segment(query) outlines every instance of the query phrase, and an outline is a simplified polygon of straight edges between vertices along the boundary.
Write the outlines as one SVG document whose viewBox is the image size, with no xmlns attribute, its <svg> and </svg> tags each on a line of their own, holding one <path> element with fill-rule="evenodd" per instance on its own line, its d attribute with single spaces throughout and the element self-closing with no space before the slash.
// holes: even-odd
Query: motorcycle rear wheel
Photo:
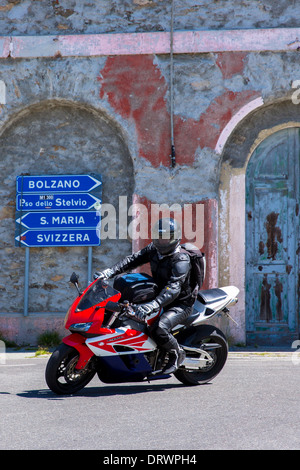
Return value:
<svg viewBox="0 0 300 470">
<path fill-rule="evenodd" d="M 193 344 L 194 347 L 201 348 L 204 343 L 216 343 L 220 345 L 220 347 L 214 350 L 208 352 L 214 359 L 212 364 L 200 369 L 196 370 L 187 370 L 183 368 L 176 371 L 174 375 L 179 381 L 186 385 L 201 385 L 209 382 L 218 375 L 224 366 L 227 359 L 228 353 L 228 345 L 225 339 L 222 334 L 218 334 L 215 328 L 214 333 L 205 338 L 201 339 L 198 344 Z M 187 357 L 189 354 L 187 351 Z"/>
<path fill-rule="evenodd" d="M 68 395 L 76 393 L 87 385 L 92 380 L 97 370 L 93 367 L 92 360 L 82 369 L 74 369 L 79 359 L 79 354 L 76 349 L 65 344 L 62 342 L 52 354 L 48 362 L 45 373 L 46 382 L 49 388 L 55 393 L 59 395 Z"/>
</svg>

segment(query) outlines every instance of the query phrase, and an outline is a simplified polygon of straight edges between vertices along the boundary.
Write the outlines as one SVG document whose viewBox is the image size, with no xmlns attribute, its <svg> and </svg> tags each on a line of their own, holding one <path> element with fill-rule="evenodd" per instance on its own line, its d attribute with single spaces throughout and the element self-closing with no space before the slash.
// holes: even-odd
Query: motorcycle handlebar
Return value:
<svg viewBox="0 0 300 470">
<path fill-rule="evenodd" d="M 135 321 L 144 325 L 146 324 L 145 320 L 143 319 L 138 318 L 135 314 L 135 309 L 134 311 L 135 304 L 132 304 L 126 301 L 125 302 L 125 303 L 119 305 L 122 305 L 124 309 L 124 316 L 134 320 Z"/>
<path fill-rule="evenodd" d="M 137 322 L 145 325 L 145 321 L 139 318 L 135 315 L 134 306 L 134 304 L 132 304 L 127 301 L 126 301 L 122 303 L 117 303 L 110 301 L 108 301 L 105 307 L 108 310 L 114 312 L 109 322 L 110 326 L 120 314 Z"/>
</svg>

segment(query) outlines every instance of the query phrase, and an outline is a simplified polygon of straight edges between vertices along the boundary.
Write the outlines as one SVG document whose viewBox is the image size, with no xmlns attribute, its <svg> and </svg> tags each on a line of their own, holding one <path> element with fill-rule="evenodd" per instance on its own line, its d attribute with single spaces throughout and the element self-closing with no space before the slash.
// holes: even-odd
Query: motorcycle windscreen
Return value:
<svg viewBox="0 0 300 470">
<path fill-rule="evenodd" d="M 104 301 L 120 293 L 109 285 L 104 282 L 100 279 L 93 283 L 83 296 L 76 308 L 76 312 L 80 311 L 85 310 L 99 304 Z"/>
</svg>

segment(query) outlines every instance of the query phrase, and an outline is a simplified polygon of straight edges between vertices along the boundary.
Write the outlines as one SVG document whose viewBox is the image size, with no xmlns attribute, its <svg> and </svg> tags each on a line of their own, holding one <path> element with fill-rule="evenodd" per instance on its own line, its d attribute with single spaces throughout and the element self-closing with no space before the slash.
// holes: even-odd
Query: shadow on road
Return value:
<svg viewBox="0 0 300 470">
<path fill-rule="evenodd" d="M 130 384 L 102 385 L 98 387 L 87 387 L 73 395 L 57 395 L 48 389 L 32 390 L 28 390 L 17 394 L 17 396 L 25 398 L 34 398 L 56 400 L 60 400 L 75 397 L 104 397 L 122 395 L 129 395 L 152 392 L 161 392 L 169 389 L 186 387 L 180 383 L 158 384 L 140 383 L 142 384 Z"/>
</svg>

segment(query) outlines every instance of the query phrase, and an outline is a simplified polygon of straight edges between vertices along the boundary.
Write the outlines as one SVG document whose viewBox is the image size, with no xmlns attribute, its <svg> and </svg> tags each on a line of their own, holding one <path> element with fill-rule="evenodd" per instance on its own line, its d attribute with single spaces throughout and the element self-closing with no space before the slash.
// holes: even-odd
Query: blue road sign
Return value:
<svg viewBox="0 0 300 470">
<path fill-rule="evenodd" d="M 49 194 L 54 193 L 59 193 L 70 192 L 75 193 L 89 192 L 97 189 L 99 190 L 102 184 L 100 175 L 45 175 L 41 176 L 17 176 L 17 192 L 22 194 L 31 193 L 45 193 Z"/>
<path fill-rule="evenodd" d="M 74 210 L 89 210 L 95 207 L 95 203 L 97 209 L 101 203 L 100 199 L 88 193 L 64 193 L 60 194 L 17 194 L 16 205 L 16 210 L 24 212 L 51 210 L 59 210 L 63 211 Z"/>
<path fill-rule="evenodd" d="M 18 246 L 33 247 L 68 246 L 96 246 L 100 245 L 100 230 L 96 229 L 73 229 L 75 230 L 67 229 L 54 229 L 50 230 L 28 230 L 15 237 L 16 243 Z"/>
<path fill-rule="evenodd" d="M 15 245 L 29 247 L 64 246 L 100 246 L 100 225 L 101 217 L 100 212 L 101 204 L 102 182 L 101 175 L 91 174 L 89 175 L 60 175 L 18 176 L 16 182 L 17 193 L 16 202 L 16 226 Z"/>
<path fill-rule="evenodd" d="M 49 211 L 47 212 L 27 212 L 16 219 L 16 222 L 29 229 L 35 229 L 66 228 L 95 228 L 99 225 L 101 218 L 100 211 L 80 211 L 58 212 Z"/>
</svg>

